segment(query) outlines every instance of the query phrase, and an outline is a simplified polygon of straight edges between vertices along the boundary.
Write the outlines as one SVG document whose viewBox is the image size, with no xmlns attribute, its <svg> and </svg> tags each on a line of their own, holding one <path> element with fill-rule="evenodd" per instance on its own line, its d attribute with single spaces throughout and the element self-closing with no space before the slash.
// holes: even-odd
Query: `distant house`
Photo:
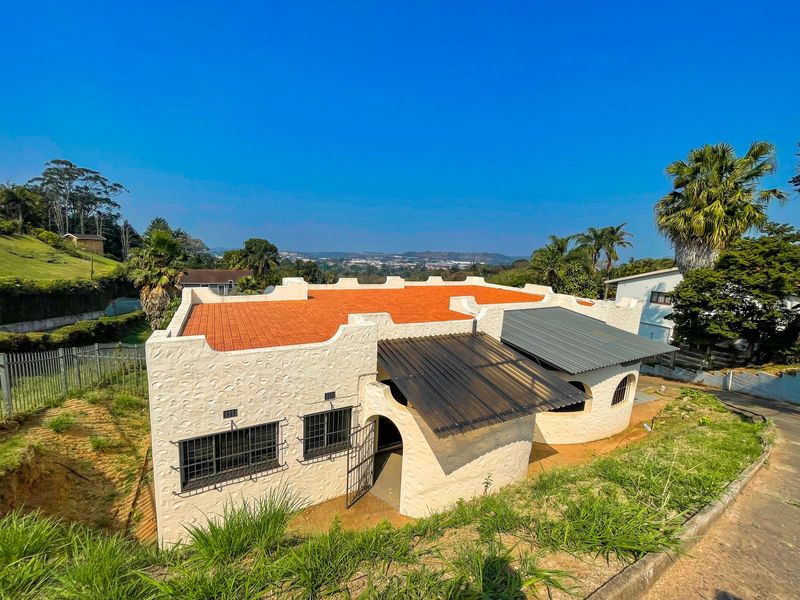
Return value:
<svg viewBox="0 0 800 600">
<path fill-rule="evenodd" d="M 247 276 L 253 276 L 252 270 L 233 270 L 211 269 L 188 269 L 180 278 L 178 288 L 195 288 L 202 287 L 209 288 L 219 295 L 229 295 L 233 290 L 240 279 Z"/>
<path fill-rule="evenodd" d="M 682 276 L 677 267 L 618 278 L 605 281 L 606 286 L 617 284 L 616 299 L 630 298 L 644 301 L 638 333 L 641 336 L 658 341 L 669 342 L 673 335 L 674 323 L 669 317 L 672 311 L 672 302 L 671 293 L 682 280 Z"/>
<path fill-rule="evenodd" d="M 94 234 L 68 233 L 63 236 L 63 238 L 70 241 L 78 247 L 93 253 L 103 255 L 104 253 L 104 242 L 106 238 L 100 235 Z"/>
</svg>

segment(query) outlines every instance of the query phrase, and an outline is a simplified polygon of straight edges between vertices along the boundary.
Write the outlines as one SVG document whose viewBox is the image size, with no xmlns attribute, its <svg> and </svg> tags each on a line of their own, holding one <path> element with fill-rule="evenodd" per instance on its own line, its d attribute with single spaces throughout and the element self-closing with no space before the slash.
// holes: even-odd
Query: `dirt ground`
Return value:
<svg viewBox="0 0 800 600">
<path fill-rule="evenodd" d="M 50 409 L 23 422 L 18 428 L 5 431 L 1 436 L 22 436 L 26 449 L 22 465 L 17 469 L 6 474 L 0 481 L 0 515 L 19 507 L 26 510 L 40 509 L 44 514 L 56 516 L 68 522 L 78 522 L 106 530 L 123 531 L 129 523 L 133 496 L 136 489 L 148 440 L 142 425 L 146 418 L 146 408 L 118 410 L 116 415 L 112 416 L 107 405 L 100 402 L 92 404 L 82 399 L 70 399 L 60 407 Z M 59 434 L 44 425 L 50 419 L 65 414 L 73 415 L 75 423 Z M 92 449 L 91 437 L 103 437 L 110 446 L 102 449 Z"/>
</svg>

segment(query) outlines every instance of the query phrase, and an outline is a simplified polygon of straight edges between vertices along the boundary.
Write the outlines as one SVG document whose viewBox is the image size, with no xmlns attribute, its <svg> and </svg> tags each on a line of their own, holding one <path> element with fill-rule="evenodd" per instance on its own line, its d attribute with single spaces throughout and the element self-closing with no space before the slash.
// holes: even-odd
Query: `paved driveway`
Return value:
<svg viewBox="0 0 800 600">
<path fill-rule="evenodd" d="M 780 434 L 768 463 L 751 481 L 737 500 L 693 549 L 690 556 L 686 556 L 673 566 L 645 597 L 649 600 L 691 599 L 696 598 L 712 600 L 800 599 L 800 406 L 761 400 L 734 393 L 708 390 L 727 402 L 736 403 L 773 419 Z M 647 383 L 663 383 L 671 387 L 680 387 L 680 384 L 647 378 Z"/>
</svg>

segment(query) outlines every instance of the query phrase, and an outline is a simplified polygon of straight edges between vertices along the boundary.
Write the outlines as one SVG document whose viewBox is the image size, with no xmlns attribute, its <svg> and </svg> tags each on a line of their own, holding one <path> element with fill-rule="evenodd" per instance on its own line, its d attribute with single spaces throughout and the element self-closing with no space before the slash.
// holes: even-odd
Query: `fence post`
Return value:
<svg viewBox="0 0 800 600">
<path fill-rule="evenodd" d="M 101 378 L 101 369 L 100 348 L 99 343 L 94 343 L 94 350 L 95 354 L 96 362 L 97 382 L 99 382 Z"/>
<path fill-rule="evenodd" d="M 0 353 L 0 391 L 3 397 L 3 405 L 5 408 L 5 413 L 7 417 L 11 417 L 13 413 L 13 408 L 11 390 L 11 379 L 8 371 L 9 367 L 8 358 L 5 353 Z"/>
<path fill-rule="evenodd" d="M 69 390 L 67 368 L 66 352 L 64 348 L 59 348 L 58 351 L 59 361 L 62 378 L 62 383 L 63 391 L 66 396 Z"/>
<path fill-rule="evenodd" d="M 72 358 L 75 368 L 76 386 L 78 389 L 82 389 L 81 373 L 79 356 L 77 347 L 71 349 Z"/>
</svg>

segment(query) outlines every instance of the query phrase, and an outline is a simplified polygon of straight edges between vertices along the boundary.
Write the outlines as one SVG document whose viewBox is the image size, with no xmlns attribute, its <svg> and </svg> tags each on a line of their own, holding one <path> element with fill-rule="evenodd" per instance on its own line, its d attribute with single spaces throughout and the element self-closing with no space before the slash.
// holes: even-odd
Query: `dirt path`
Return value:
<svg viewBox="0 0 800 600">
<path fill-rule="evenodd" d="M 773 419 L 780 434 L 768 463 L 747 486 L 735 503 L 720 519 L 692 551 L 691 556 L 684 557 L 670 569 L 646 596 L 646 600 L 665 600 L 695 598 L 711 600 L 794 599 L 800 597 L 800 406 L 759 400 L 746 396 L 707 389 L 722 399 L 757 411 Z M 675 388 L 682 384 L 649 379 Z"/>
</svg>

